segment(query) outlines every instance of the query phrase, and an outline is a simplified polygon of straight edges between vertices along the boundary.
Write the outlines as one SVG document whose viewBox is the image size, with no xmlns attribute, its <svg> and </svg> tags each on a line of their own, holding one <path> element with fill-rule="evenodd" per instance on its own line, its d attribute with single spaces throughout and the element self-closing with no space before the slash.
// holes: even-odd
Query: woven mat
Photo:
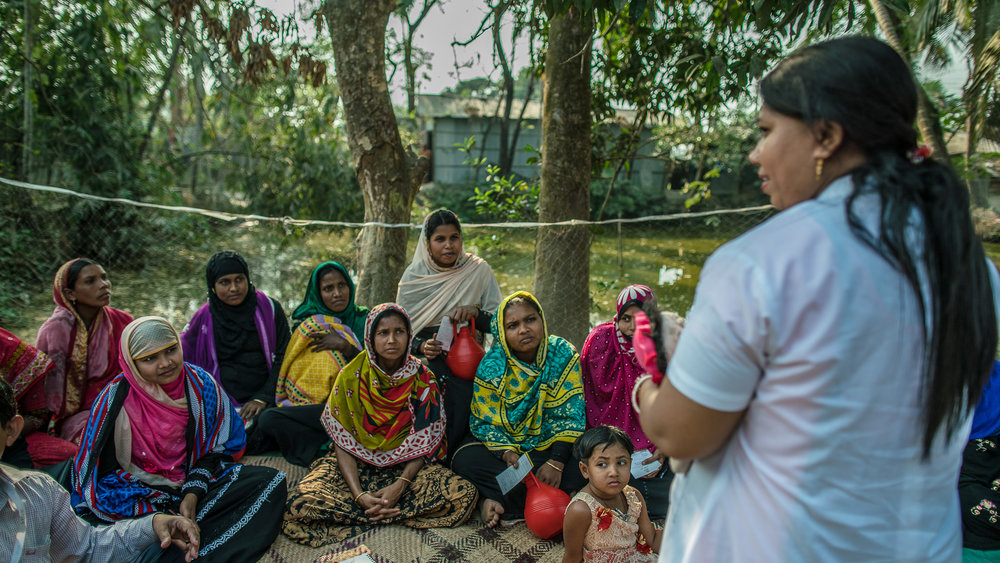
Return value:
<svg viewBox="0 0 1000 563">
<path fill-rule="evenodd" d="M 397 525 L 389 525 L 360 535 L 343 542 L 316 548 L 299 545 L 281 534 L 258 562 L 314 562 L 327 555 L 364 544 L 371 550 L 373 559 L 381 563 L 472 561 L 477 563 L 510 562 L 526 563 L 562 561 L 563 547 L 560 535 L 553 540 L 542 540 L 533 535 L 523 523 L 506 528 L 484 528 L 476 510 L 475 516 L 460 527 L 417 530 Z M 288 476 L 288 489 L 294 488 L 307 472 L 306 468 L 291 464 L 279 456 L 247 456 L 242 461 L 249 465 L 263 465 L 284 471 Z"/>
</svg>

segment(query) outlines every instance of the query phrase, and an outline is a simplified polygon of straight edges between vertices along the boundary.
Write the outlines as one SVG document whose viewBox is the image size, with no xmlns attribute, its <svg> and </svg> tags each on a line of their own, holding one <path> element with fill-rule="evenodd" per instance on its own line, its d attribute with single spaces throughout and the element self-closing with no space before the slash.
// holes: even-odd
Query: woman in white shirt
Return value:
<svg viewBox="0 0 1000 563">
<path fill-rule="evenodd" d="M 670 457 L 694 461 L 673 485 L 660 561 L 939 561 L 960 559 L 961 537 L 956 483 L 971 411 L 989 373 L 997 343 L 997 276 L 971 226 L 967 189 L 949 168 L 919 151 L 914 127 L 918 95 L 909 67 L 889 46 L 873 38 L 845 37 L 806 47 L 787 58 L 761 82 L 760 140 L 749 158 L 758 168 L 763 190 L 781 213 L 719 249 L 706 264 L 684 331 L 661 385 L 639 382 L 634 398 L 645 433 Z"/>
</svg>

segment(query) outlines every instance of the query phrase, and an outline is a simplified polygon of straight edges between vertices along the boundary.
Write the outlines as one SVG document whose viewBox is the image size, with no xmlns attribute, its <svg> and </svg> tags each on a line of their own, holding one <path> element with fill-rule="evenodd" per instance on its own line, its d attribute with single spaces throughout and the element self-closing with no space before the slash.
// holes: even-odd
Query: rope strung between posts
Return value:
<svg viewBox="0 0 1000 563">
<path fill-rule="evenodd" d="M 36 191 L 55 193 L 85 199 L 170 211 L 196 214 L 226 221 L 262 221 L 275 222 L 293 226 L 333 226 L 353 228 L 360 228 L 371 226 L 394 228 L 421 229 L 423 224 L 371 222 L 356 222 L 298 219 L 287 217 L 272 217 L 253 214 L 242 214 L 216 211 L 184 206 L 173 206 L 137 201 L 125 198 L 97 196 L 57 187 L 40 185 L 0 177 L 0 183 L 14 187 Z M 766 211 L 774 208 L 770 204 L 746 208 L 647 216 L 635 218 L 622 218 L 593 221 L 576 219 L 557 222 L 462 223 L 462 228 L 527 228 L 561 226 L 594 225 L 637 223 L 695 218 L 722 215 Z"/>
</svg>

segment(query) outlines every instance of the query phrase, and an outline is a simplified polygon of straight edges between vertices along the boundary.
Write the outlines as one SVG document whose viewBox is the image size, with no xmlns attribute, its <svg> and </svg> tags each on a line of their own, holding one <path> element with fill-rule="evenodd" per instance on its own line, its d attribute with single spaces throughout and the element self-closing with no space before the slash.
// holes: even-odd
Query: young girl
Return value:
<svg viewBox="0 0 1000 563">
<path fill-rule="evenodd" d="M 603 425 L 592 428 L 583 433 L 574 445 L 574 454 L 579 459 L 580 471 L 589 482 L 573 499 L 566 509 L 563 532 L 565 545 L 564 563 L 585 561 L 606 562 L 656 562 L 655 550 L 645 538 L 653 538 L 653 545 L 659 545 L 643 497 L 635 488 L 628 486 L 633 448 L 631 438 L 619 427 Z"/>
</svg>

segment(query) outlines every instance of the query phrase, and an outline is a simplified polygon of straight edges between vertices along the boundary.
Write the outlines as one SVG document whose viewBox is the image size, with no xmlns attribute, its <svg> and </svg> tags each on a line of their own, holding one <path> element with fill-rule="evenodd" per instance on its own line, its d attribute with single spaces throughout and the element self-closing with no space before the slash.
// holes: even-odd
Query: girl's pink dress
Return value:
<svg viewBox="0 0 1000 563">
<path fill-rule="evenodd" d="M 582 500 L 591 508 L 592 520 L 584 540 L 584 560 L 589 562 L 612 563 L 637 563 L 658 561 L 649 544 L 638 531 L 638 521 L 643 506 L 635 488 L 626 485 L 624 492 L 629 510 L 626 515 L 604 506 L 595 497 L 583 491 L 578 492 L 572 500 Z"/>
</svg>

